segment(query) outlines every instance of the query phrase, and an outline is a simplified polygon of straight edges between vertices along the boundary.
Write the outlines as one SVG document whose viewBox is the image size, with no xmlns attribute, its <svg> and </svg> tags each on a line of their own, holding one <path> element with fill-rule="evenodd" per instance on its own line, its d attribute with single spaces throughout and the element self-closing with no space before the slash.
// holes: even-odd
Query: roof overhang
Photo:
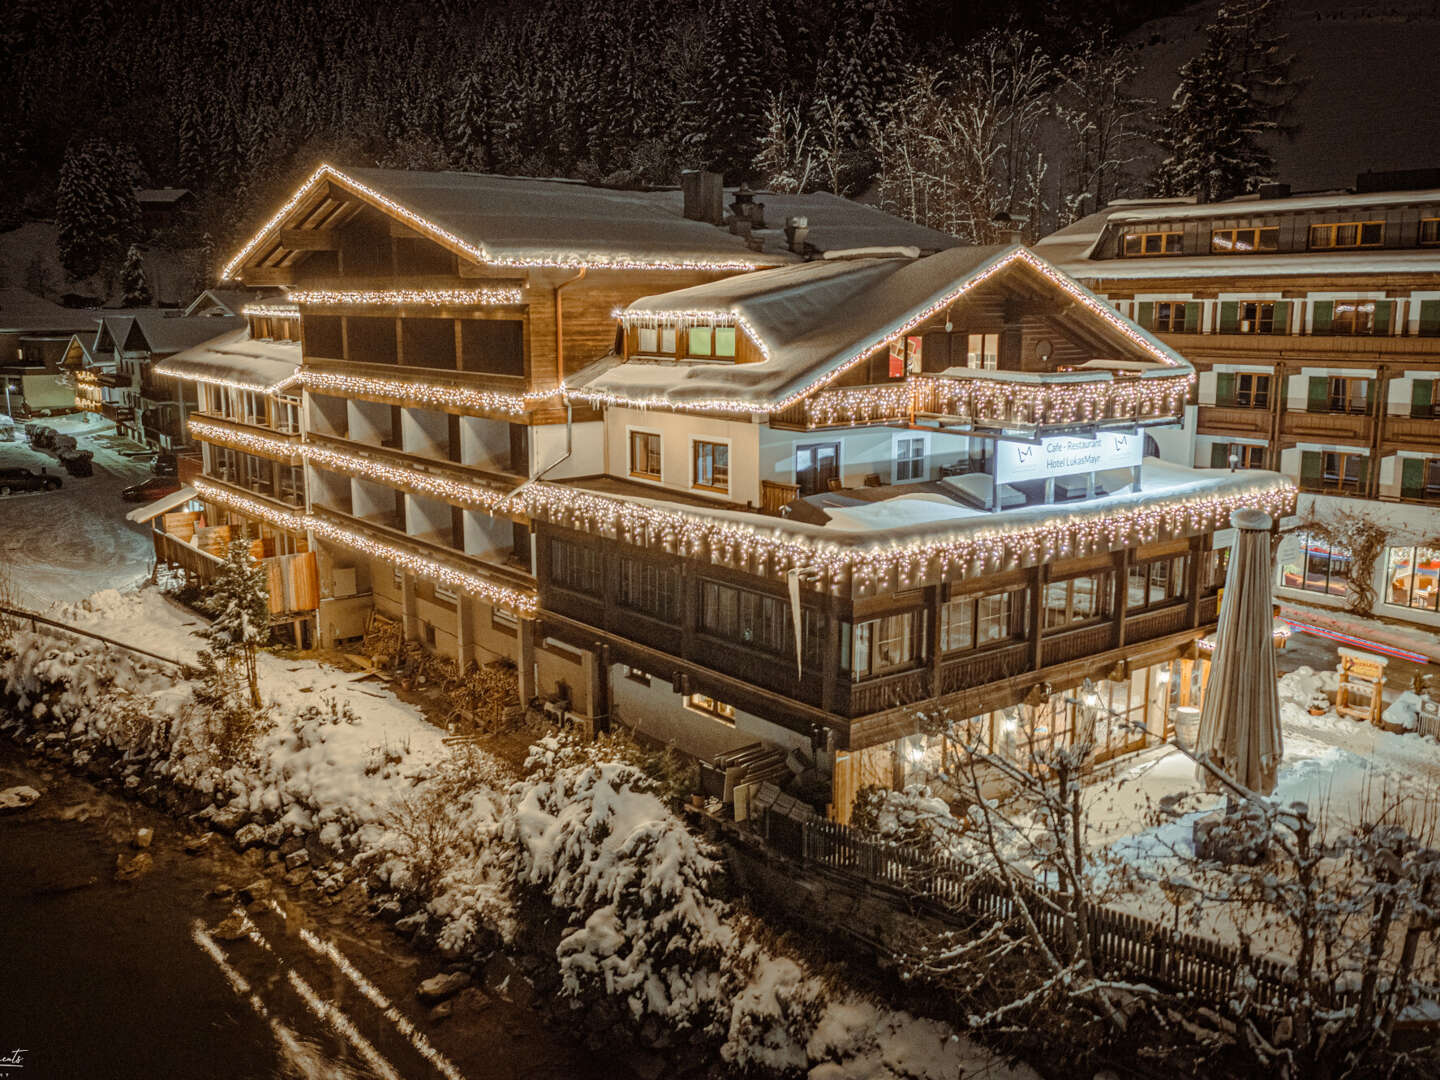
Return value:
<svg viewBox="0 0 1440 1080">
<path fill-rule="evenodd" d="M 139 523 L 144 523 L 197 497 L 197 492 L 193 487 L 186 485 L 175 492 L 130 511 L 126 515 L 127 520 Z"/>
</svg>

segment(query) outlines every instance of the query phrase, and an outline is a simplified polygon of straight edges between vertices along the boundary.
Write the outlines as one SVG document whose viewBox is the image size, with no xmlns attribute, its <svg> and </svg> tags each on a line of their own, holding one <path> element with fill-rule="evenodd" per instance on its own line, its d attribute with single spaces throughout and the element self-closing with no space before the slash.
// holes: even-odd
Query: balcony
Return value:
<svg viewBox="0 0 1440 1080">
<path fill-rule="evenodd" d="M 512 491 L 527 479 L 521 474 L 473 467 L 367 444 L 312 433 L 306 452 L 307 458 L 315 464 L 349 476 L 371 481 L 414 494 L 443 499 L 450 503 L 488 510 L 494 503 L 494 498 Z"/>
<path fill-rule="evenodd" d="M 526 378 L 488 373 L 397 365 L 352 362 L 307 356 L 301 375 L 302 384 L 318 393 L 412 407 L 464 406 L 468 411 L 484 412 L 500 418 L 510 418 L 524 410 L 507 405 L 532 390 Z"/>
<path fill-rule="evenodd" d="M 1416 450 L 1433 451 L 1436 446 L 1440 446 L 1440 417 L 1418 417 L 1402 415 L 1386 415 L 1382 421 L 1382 444 L 1400 444 Z"/>
<path fill-rule="evenodd" d="M 1327 442 L 1361 443 L 1369 441 L 1373 419 L 1368 413 L 1358 412 L 1303 411 L 1287 410 L 1281 415 L 1281 435 L 1287 437 Z"/>
<path fill-rule="evenodd" d="M 1198 431 L 1203 434 L 1222 434 L 1261 438 L 1269 438 L 1272 414 L 1268 408 L 1252 408 L 1218 404 L 1214 406 L 1200 406 L 1198 410 Z"/>
<path fill-rule="evenodd" d="M 943 662 L 940 674 L 940 694 L 947 694 L 978 687 L 1026 672 L 1030 669 L 1031 645 L 1023 641 L 1015 644 L 965 655 Z"/>
<path fill-rule="evenodd" d="M 1115 646 L 1114 622 L 1108 620 L 1092 626 L 1046 634 L 1042 642 L 1042 664 L 1047 667 L 1104 652 Z"/>
<path fill-rule="evenodd" d="M 293 464 L 298 463 L 301 452 L 301 441 L 298 433 L 279 432 L 259 424 L 222 418 L 214 414 L 193 413 L 188 422 L 189 432 L 198 440 Z"/>
<path fill-rule="evenodd" d="M 769 422 L 772 427 L 787 430 L 807 430 L 901 423 L 908 421 L 912 408 L 912 382 L 895 382 L 875 385 L 836 387 L 823 389 L 784 409 L 771 413 Z"/>
<path fill-rule="evenodd" d="M 1182 602 L 1169 607 L 1128 616 L 1125 625 L 1125 639 L 1127 644 L 1135 644 L 1151 640 L 1188 629 L 1189 623 L 1189 613 L 1188 604 Z"/>
<path fill-rule="evenodd" d="M 859 717 L 919 703 L 932 696 L 930 672 L 928 666 L 881 676 L 856 683 L 841 682 L 838 687 L 836 711 L 844 716 Z"/>
<path fill-rule="evenodd" d="M 979 370 L 913 377 L 915 416 L 950 422 L 958 421 L 974 430 L 1023 428 L 1036 432 L 1059 433 L 1069 430 L 1098 430 L 1180 422 L 1194 375 L 1187 370 L 1158 369 L 1141 374 L 1117 374 L 1104 370 L 1041 373 Z"/>
</svg>

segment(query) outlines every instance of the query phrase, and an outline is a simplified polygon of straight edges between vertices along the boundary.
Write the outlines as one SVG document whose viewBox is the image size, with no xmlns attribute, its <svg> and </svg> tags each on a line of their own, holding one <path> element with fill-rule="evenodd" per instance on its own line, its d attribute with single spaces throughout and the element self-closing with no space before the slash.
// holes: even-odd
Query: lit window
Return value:
<svg viewBox="0 0 1440 1080">
<path fill-rule="evenodd" d="M 969 650 L 1024 639 L 1027 630 L 1028 590 L 1023 589 L 987 595 L 963 597 L 949 601 L 941 607 L 940 648 L 943 653 Z"/>
<path fill-rule="evenodd" d="M 913 611 L 860 622 L 854 626 L 851 671 L 856 678 L 879 674 L 911 666 L 916 656 L 915 633 L 917 622 Z"/>
<path fill-rule="evenodd" d="M 734 327 L 716 327 L 714 331 L 714 354 L 718 357 L 734 357 L 736 353 L 736 331 Z"/>
<path fill-rule="evenodd" d="M 968 334 L 967 366 L 972 369 L 995 370 L 998 366 L 998 334 Z"/>
<path fill-rule="evenodd" d="M 696 711 L 733 724 L 735 719 L 735 709 L 733 705 L 718 701 L 710 696 L 698 693 L 693 693 L 685 696 L 684 703 L 686 708 Z"/>
<path fill-rule="evenodd" d="M 1387 549 L 1387 591 L 1385 599 L 1389 604 L 1433 611 L 1440 610 L 1440 549 L 1403 547 Z"/>
<path fill-rule="evenodd" d="M 1364 222 L 1332 223 L 1312 225 L 1309 230 L 1309 247 L 1315 249 L 1369 247 L 1379 246 L 1383 243 L 1384 223 L 1377 221 Z"/>
<path fill-rule="evenodd" d="M 1275 252 L 1278 247 L 1278 227 L 1250 227 L 1244 228 L 1214 229 L 1211 235 L 1211 252 L 1218 254 L 1233 254 L 1257 252 Z"/>
<path fill-rule="evenodd" d="M 1343 597 L 1349 591 L 1348 579 L 1350 560 L 1348 551 L 1312 534 L 1300 532 L 1295 534 L 1298 541 L 1296 552 L 1281 568 L 1281 582 L 1284 587 Z"/>
<path fill-rule="evenodd" d="M 1106 572 L 1047 583 L 1045 594 L 1045 630 L 1052 630 L 1109 616 L 1113 591 L 1112 573 Z"/>
<path fill-rule="evenodd" d="M 903 482 L 923 479 L 926 473 L 925 460 L 925 439 L 921 437 L 897 439 L 895 443 L 895 482 Z"/>
<path fill-rule="evenodd" d="M 688 340 L 687 351 L 688 355 L 702 357 L 708 357 L 712 355 L 713 349 L 713 337 L 712 328 L 708 326 L 694 326 L 689 329 L 687 336 Z"/>
</svg>

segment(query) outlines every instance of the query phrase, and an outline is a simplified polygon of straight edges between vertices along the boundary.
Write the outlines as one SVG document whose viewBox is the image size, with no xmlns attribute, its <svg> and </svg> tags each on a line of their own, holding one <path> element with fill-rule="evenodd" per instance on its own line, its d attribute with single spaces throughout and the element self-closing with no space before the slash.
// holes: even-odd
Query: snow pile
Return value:
<svg viewBox="0 0 1440 1080">
<path fill-rule="evenodd" d="M 1278 678 L 1278 693 L 1283 713 L 1288 705 L 1294 711 L 1307 712 L 1312 705 L 1319 707 L 1324 699 L 1324 708 L 1329 709 L 1329 697 L 1338 689 L 1338 673 L 1332 670 L 1317 672 L 1307 666 L 1302 666 Z"/>
<path fill-rule="evenodd" d="M 1384 710 L 1382 718 L 1386 723 L 1407 731 L 1414 731 L 1418 729 L 1421 704 L 1424 699 L 1419 695 L 1411 691 L 1405 691 L 1398 696 L 1395 701 Z"/>
</svg>

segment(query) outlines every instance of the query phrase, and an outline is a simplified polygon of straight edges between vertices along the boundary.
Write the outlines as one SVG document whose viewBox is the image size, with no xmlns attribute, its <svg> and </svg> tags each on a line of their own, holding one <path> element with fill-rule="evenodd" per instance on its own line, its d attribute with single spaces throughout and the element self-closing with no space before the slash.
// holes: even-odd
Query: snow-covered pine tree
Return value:
<svg viewBox="0 0 1440 1080">
<path fill-rule="evenodd" d="M 92 140 L 67 148 L 60 171 L 56 195 L 56 216 L 60 260 L 71 280 L 88 277 L 99 270 L 107 255 L 106 240 L 114 225 L 107 218 L 107 206 L 101 188 L 100 159 L 105 149 L 103 143 Z"/>
<path fill-rule="evenodd" d="M 1200 55 L 1186 62 L 1180 70 L 1181 80 L 1159 124 L 1155 140 L 1167 155 L 1151 175 L 1149 186 L 1152 194 L 1164 196 L 1194 195 L 1201 203 L 1225 199 L 1252 190 L 1271 175 L 1273 164 L 1268 153 L 1259 145 L 1258 136 L 1273 127 L 1242 85 L 1235 80 L 1224 36 L 1213 33 Z"/>
<path fill-rule="evenodd" d="M 252 706 L 258 708 L 261 704 L 258 684 L 257 649 L 269 640 L 269 595 L 266 571 L 251 553 L 251 541 L 237 538 L 229 544 L 224 562 L 206 589 L 198 605 L 213 621 L 201 633 L 215 655 L 233 665 L 242 666 L 248 684 Z"/>
<path fill-rule="evenodd" d="M 700 69 L 699 85 L 691 89 L 695 106 L 693 114 L 699 126 L 686 134 L 700 148 L 702 163 L 736 181 L 745 178 L 753 167 L 764 130 L 767 93 L 779 73 L 773 66 L 784 51 L 770 0 L 718 0 L 707 16 L 703 52 L 708 61 Z"/>
<path fill-rule="evenodd" d="M 488 95 L 483 76 L 479 71 L 472 71 L 460 76 L 451 101 L 446 124 L 447 147 L 455 168 L 471 171 L 485 171 L 490 166 Z"/>
<path fill-rule="evenodd" d="M 153 302 L 153 298 L 146 274 L 139 245 L 130 244 L 121 273 L 122 305 L 126 307 L 149 307 Z"/>
<path fill-rule="evenodd" d="M 181 183 L 192 190 L 200 188 L 204 182 L 204 155 L 199 117 L 195 105 L 187 103 L 181 110 L 176 127 L 176 161 L 177 175 Z"/>
<path fill-rule="evenodd" d="M 810 119 L 817 129 L 830 129 L 852 145 L 860 140 L 865 119 L 871 115 L 870 85 L 864 69 L 866 7 L 859 4 L 841 4 L 838 9 L 818 64 Z M 825 115 L 820 115 L 822 101 Z"/>
</svg>

